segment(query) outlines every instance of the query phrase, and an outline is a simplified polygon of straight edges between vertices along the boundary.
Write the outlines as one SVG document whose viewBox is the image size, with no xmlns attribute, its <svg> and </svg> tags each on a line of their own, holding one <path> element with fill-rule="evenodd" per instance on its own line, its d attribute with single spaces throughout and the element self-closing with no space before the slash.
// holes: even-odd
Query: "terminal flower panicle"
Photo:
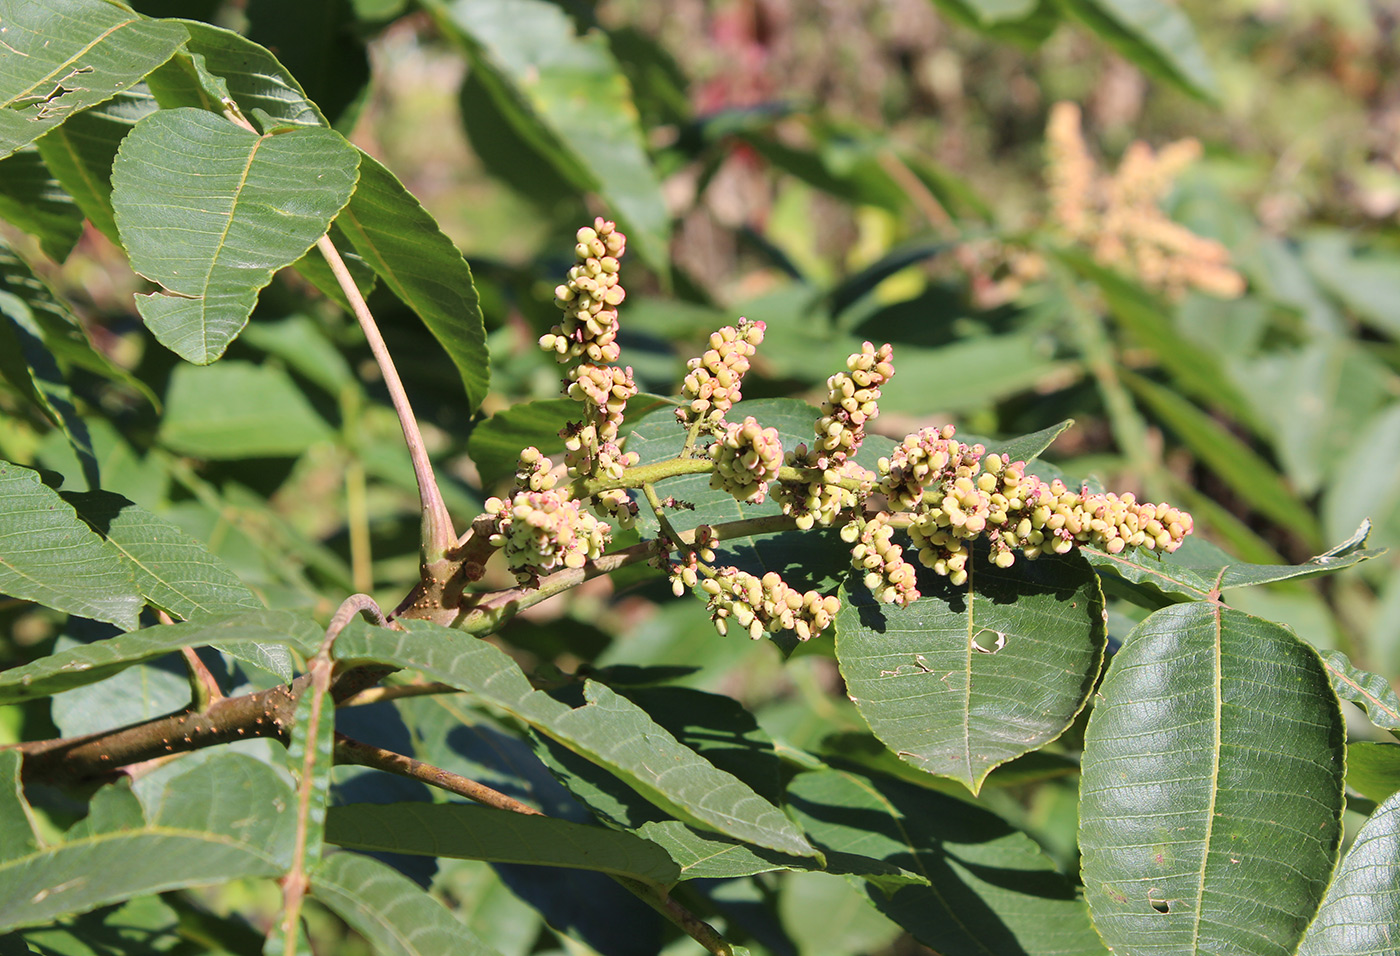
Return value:
<svg viewBox="0 0 1400 956">
<path fill-rule="evenodd" d="M 698 422 L 717 430 L 730 408 L 742 398 L 741 383 L 765 331 L 765 323 L 741 319 L 737 326 L 727 326 L 710 335 L 708 349 L 699 357 L 690 359 L 687 364 L 688 371 L 682 387 L 682 405 L 676 409 L 676 415 L 683 425 L 688 427 Z"/>
<path fill-rule="evenodd" d="M 565 363 L 583 359 L 595 364 L 615 362 L 621 353 L 616 340 L 618 325 L 617 307 L 626 296 L 618 280 L 619 260 L 625 251 L 626 236 L 616 230 L 616 223 L 596 218 L 593 226 L 578 229 L 575 250 L 579 263 L 570 269 L 567 281 L 555 288 L 555 303 L 564 313 L 562 320 L 539 340 L 539 347 L 554 354 L 559 362 Z"/>
</svg>

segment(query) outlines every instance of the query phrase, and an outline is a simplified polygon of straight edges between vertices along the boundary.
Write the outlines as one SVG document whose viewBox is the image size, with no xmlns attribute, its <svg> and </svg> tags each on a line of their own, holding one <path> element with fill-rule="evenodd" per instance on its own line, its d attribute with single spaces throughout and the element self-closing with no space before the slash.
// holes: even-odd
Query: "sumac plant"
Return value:
<svg viewBox="0 0 1400 956">
<path fill-rule="evenodd" d="M 609 200 L 612 218 L 588 216 L 555 274 L 554 313 L 527 335 L 537 368 L 557 371 L 565 395 L 484 414 L 493 352 L 518 363 L 521 323 L 488 325 L 467 261 L 398 178 L 341 134 L 349 98 L 320 83 L 342 114 L 330 118 L 269 49 L 219 25 L 146 16 L 105 0 L 6 0 L 0 4 L 0 179 L 12 228 L 1 256 L 0 349 L 9 457 L 0 463 L 0 587 L 16 647 L 43 647 L 0 674 L 10 739 L 0 759 L 0 952 L 753 953 L 912 951 L 966 954 L 1385 953 L 1400 945 L 1400 798 L 1376 804 L 1343 856 L 1348 744 L 1339 695 L 1394 729 L 1400 705 L 1384 681 L 1229 603 L 1231 590 L 1326 574 L 1371 558 L 1365 532 L 1300 565 L 1242 562 L 1200 539 L 1186 510 L 1068 475 L 1038 457 L 1070 422 L 1011 439 L 975 438 L 940 420 L 891 434 L 877 429 L 882 397 L 902 375 L 900 347 L 868 340 L 819 373 L 815 402 L 742 394 L 767 355 L 803 346 L 739 315 L 711 331 L 672 399 L 642 389 L 627 334 L 628 235 L 655 277 L 666 265 L 635 116 L 613 109 L 626 84 L 589 84 L 611 54 L 541 1 L 423 3 L 424 10 L 472 56 L 472 94 L 508 116 L 519 148 L 549 132 L 567 182 Z M 137 372 L 92 341 L 34 256 L 66 257 L 85 218 L 149 284 L 133 300 L 151 347 Z M 415 487 L 416 568 L 371 562 L 368 496 Z M 685 615 L 694 667 L 654 665 L 641 632 L 618 638 L 627 600 Z M 420 434 L 409 391 L 443 351 L 455 369 L 456 419 Z M 741 678 L 752 667 L 789 688 L 760 724 Z M 740 666 L 732 696 L 685 681 L 719 653 Z M 1051 845 L 1033 814 L 1077 815 L 1077 845 Z M 446 469 L 431 451 L 456 427 L 476 467 Z M 349 541 L 316 528 L 344 484 Z M 1045 245 L 1070 287 L 1098 267 Z M 1208 265 L 1229 295 L 1243 286 L 1212 245 Z M 392 316 L 407 388 L 374 315 Z M 403 437 L 372 430 L 371 413 L 391 407 Z M 275 463 L 299 456 L 327 484 Z M 586 144 L 621 155 L 591 166 Z"/>
</svg>

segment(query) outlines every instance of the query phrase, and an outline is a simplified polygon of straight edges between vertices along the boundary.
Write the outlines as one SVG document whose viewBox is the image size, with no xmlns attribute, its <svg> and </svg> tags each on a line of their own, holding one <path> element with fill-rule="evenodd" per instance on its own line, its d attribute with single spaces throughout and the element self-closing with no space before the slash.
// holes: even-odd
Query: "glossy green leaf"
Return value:
<svg viewBox="0 0 1400 956">
<path fill-rule="evenodd" d="M 1176 435 L 1183 443 L 1252 507 L 1267 517 L 1291 530 L 1313 546 L 1321 541 L 1321 532 L 1314 514 L 1303 505 L 1270 464 L 1211 416 L 1172 390 L 1131 372 L 1123 371 L 1119 374 L 1133 391 Z"/>
<path fill-rule="evenodd" d="M 296 261 L 324 234 L 355 188 L 359 155 L 339 134 L 323 129 L 300 129 L 260 136 L 215 114 L 196 109 L 163 110 L 140 121 L 121 143 L 112 171 L 114 217 L 135 271 L 163 286 L 163 291 L 136 296 L 138 311 L 159 341 L 194 364 L 207 364 L 219 358 L 246 323 L 259 293 L 277 270 Z"/>
<path fill-rule="evenodd" d="M 38 925 L 135 896 L 253 876 L 275 877 L 283 867 L 290 817 L 284 812 L 292 797 L 289 789 L 269 766 L 249 757 L 227 754 L 212 758 L 174 780 L 148 823 L 136 828 L 118 828 L 75 837 L 0 863 L 0 882 L 7 890 L 0 898 L 0 931 Z"/>
<path fill-rule="evenodd" d="M 1104 941 L 1117 950 L 1163 953 L 1291 954 L 1326 889 L 1341 838 L 1345 725 L 1318 655 L 1283 627 L 1219 605 L 1194 603 L 1157 610 L 1127 637 L 1107 673 L 1086 730 L 1082 763 L 1080 840 L 1085 895 Z"/>
<path fill-rule="evenodd" d="M 67 493 L 64 499 L 74 506 L 82 519 L 118 551 L 135 578 L 137 587 L 147 602 L 183 620 L 199 615 L 226 614 L 262 609 L 262 604 L 222 561 L 189 535 L 117 494 L 106 492 Z"/>
<path fill-rule="evenodd" d="M 182 454 L 211 459 L 300 456 L 312 444 L 333 439 L 334 434 L 286 372 L 274 367 L 229 360 L 209 368 L 175 367 L 167 394 L 167 412 L 161 422 L 158 440 L 168 448 Z"/>
<path fill-rule="evenodd" d="M 1073 556 L 1018 562 L 1009 569 L 1001 570 L 976 556 L 968 584 L 958 587 L 928 572 L 918 582 L 924 597 L 907 607 L 878 604 L 864 587 L 844 589 L 837 619 L 836 655 L 849 694 L 876 735 L 904 760 L 931 773 L 956 779 L 976 793 L 991 769 L 1060 736 L 1082 708 L 1099 673 L 1106 640 L 1104 607 L 1094 574 L 1085 562 Z"/>
<path fill-rule="evenodd" d="M 337 640 L 334 653 L 341 660 L 369 660 L 418 669 L 435 679 L 466 690 L 621 778 L 653 804 L 682 821 L 764 847 L 801 856 L 817 855 L 782 813 L 733 776 L 718 769 L 681 744 L 634 705 L 602 685 L 590 681 L 585 684 L 586 705 L 573 709 L 532 688 L 524 674 L 502 651 L 485 642 L 439 626 L 407 621 L 407 633 L 368 627 L 355 621 Z"/>
<path fill-rule="evenodd" d="M 1085 956 L 1104 952 L 1091 927 L 1087 911 L 1068 880 L 1056 873 L 1048 858 L 1030 838 L 981 807 L 897 781 L 832 770 L 799 773 L 788 787 L 789 809 L 820 847 L 831 853 L 857 851 L 927 877 L 929 886 L 912 885 L 889 895 L 871 886 L 868 891 L 871 904 L 922 942 L 949 956 L 1081 954 Z"/>
<path fill-rule="evenodd" d="M 678 879 L 679 870 L 663 849 L 631 834 L 539 815 L 523 814 L 466 804 L 399 803 L 395 804 L 357 804 L 331 808 L 325 835 L 329 842 L 356 849 L 588 869 L 639 880 L 657 886 L 669 886 Z"/>
<path fill-rule="evenodd" d="M 1348 744 L 1347 757 L 1346 784 L 1350 789 L 1375 802 L 1381 803 L 1400 790 L 1400 745 L 1373 741 L 1355 741 Z"/>
<path fill-rule="evenodd" d="M 354 853 L 344 852 L 328 856 L 310 874 L 310 893 L 332 910 L 371 944 L 379 956 L 495 956 L 495 952 L 472 934 L 446 907 L 411 880 L 380 861 Z"/>
<path fill-rule="evenodd" d="M 120 142 L 138 121 L 158 108 L 146 84 L 139 84 L 103 103 L 78 113 L 39 139 L 35 144 L 47 167 L 88 219 L 111 243 L 120 244 L 120 237 L 113 218 L 110 173 Z"/>
<path fill-rule="evenodd" d="M 596 191 L 629 236 L 629 245 L 654 270 L 665 271 L 669 222 L 659 183 L 647 156 L 629 86 L 600 33 L 578 34 L 563 9 L 542 0 L 432 0 L 424 4 L 450 36 L 464 47 L 487 88 L 521 135 L 579 189 Z"/>
<path fill-rule="evenodd" d="M 1365 956 L 1395 952 L 1400 915 L 1400 795 L 1393 795 L 1377 808 L 1357 835 L 1336 873 L 1316 917 L 1297 951 L 1298 956 Z"/>
<path fill-rule="evenodd" d="M 1341 699 L 1347 700 L 1364 709 L 1374 726 L 1393 731 L 1400 731 L 1400 699 L 1387 679 L 1380 675 L 1355 667 L 1343 652 L 1331 650 L 1323 653 L 1323 663 L 1334 690 Z"/>
<path fill-rule="evenodd" d="M 99 681 L 129 666 L 190 646 L 248 647 L 259 644 L 292 647 L 305 657 L 318 647 L 323 631 L 313 620 L 290 611 L 256 611 L 207 618 L 179 624 L 153 627 L 75 647 L 0 673 L 0 702 L 9 703 L 46 696 Z"/>
<path fill-rule="evenodd" d="M 1216 79 L 1186 14 L 1165 0 L 1059 0 L 1061 7 L 1083 21 L 1090 29 L 1127 59 L 1148 73 L 1196 97 L 1211 100 L 1219 94 Z"/>
<path fill-rule="evenodd" d="M 76 243 L 82 231 L 83 213 L 50 172 L 36 149 L 23 148 L 0 161 L 0 218 L 38 238 L 43 252 L 56 262 L 62 262 Z"/>
<path fill-rule="evenodd" d="M 146 19 L 119 5 L 98 0 L 70 0 L 62 4 L 35 3 L 28 0 L 6 0 L 0 4 L 0 21 L 5 24 L 5 44 L 9 52 L 0 68 L 0 157 L 34 140 L 79 111 L 102 102 L 140 81 L 147 73 L 167 60 L 187 36 L 178 23 Z"/>
<path fill-rule="evenodd" d="M 129 630 L 136 628 L 137 616 L 143 602 L 132 576 L 117 553 L 79 519 L 73 508 L 42 482 L 38 473 L 0 460 L 0 593 L 93 619 L 112 623 Z"/>
<path fill-rule="evenodd" d="M 460 375 L 471 407 L 478 408 L 487 391 L 490 373 L 483 318 L 469 265 L 430 215 L 389 170 L 369 156 L 361 152 L 359 186 L 337 224 L 362 258 L 397 296 L 417 314 L 451 358 Z"/>
<path fill-rule="evenodd" d="M 1293 565 L 1253 564 L 1236 560 L 1219 548 L 1197 536 L 1189 536 L 1175 553 L 1167 554 L 1142 550 L 1112 555 L 1090 548 L 1083 549 L 1083 553 L 1104 578 L 1104 588 L 1135 598 L 1141 594 L 1143 606 L 1156 607 L 1165 603 L 1207 599 L 1213 591 L 1302 579 L 1333 573 L 1386 553 L 1384 549 L 1366 548 L 1371 525 L 1366 521 L 1346 540 L 1309 560 Z"/>
</svg>

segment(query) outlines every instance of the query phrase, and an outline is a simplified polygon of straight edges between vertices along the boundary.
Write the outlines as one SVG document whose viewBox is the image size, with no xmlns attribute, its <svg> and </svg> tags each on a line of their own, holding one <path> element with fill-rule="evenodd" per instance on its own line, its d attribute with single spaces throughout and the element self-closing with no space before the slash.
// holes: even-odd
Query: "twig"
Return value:
<svg viewBox="0 0 1400 956">
<path fill-rule="evenodd" d="M 423 696 L 460 693 L 460 689 L 448 684 L 437 682 L 424 682 L 372 687 L 364 690 L 345 700 L 340 702 L 339 707 L 352 707 L 363 706 L 386 701 Z"/>
<path fill-rule="evenodd" d="M 410 778 L 464 797 L 489 807 L 523 814 L 543 815 L 540 811 L 482 784 L 465 777 L 395 752 L 366 744 L 340 733 L 335 733 L 335 758 L 338 763 L 364 766 Z"/>
<path fill-rule="evenodd" d="M 947 238 L 957 238 L 958 231 L 952 219 L 939 201 L 922 180 L 890 149 L 877 151 L 876 158 L 880 166 L 895 182 L 934 229 Z"/>
</svg>

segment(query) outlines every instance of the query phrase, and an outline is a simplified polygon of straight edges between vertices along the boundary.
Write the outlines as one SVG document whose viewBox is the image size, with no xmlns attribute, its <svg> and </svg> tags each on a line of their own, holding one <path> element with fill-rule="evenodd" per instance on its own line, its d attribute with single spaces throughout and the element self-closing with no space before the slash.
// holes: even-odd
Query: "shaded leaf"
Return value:
<svg viewBox="0 0 1400 956">
<path fill-rule="evenodd" d="M 339 134 L 323 129 L 300 129 L 260 136 L 215 114 L 196 109 L 163 110 L 141 120 L 121 143 L 112 171 L 114 216 L 134 270 L 163 286 L 163 292 L 137 295 L 137 308 L 157 339 L 188 361 L 205 365 L 219 358 L 247 321 L 260 291 L 275 271 L 296 261 L 321 237 L 354 191 L 359 155 Z"/>
<path fill-rule="evenodd" d="M 574 710 L 530 686 L 528 679 L 502 651 L 485 642 L 464 637 L 459 631 L 420 622 L 407 622 L 406 634 L 353 623 L 336 641 L 335 654 L 341 660 L 370 660 L 418 669 L 435 679 L 466 690 L 616 775 L 658 807 L 686 822 L 768 848 L 803 856 L 816 854 L 781 812 L 734 777 L 715 768 L 650 720 L 644 712 L 603 685 L 585 682 L 586 704 Z"/>
<path fill-rule="evenodd" d="M 893 780 L 831 770 L 799 773 L 787 788 L 790 810 L 819 846 L 829 852 L 856 852 L 894 864 L 928 878 L 929 886 L 911 885 L 888 896 L 874 887 L 867 889 L 871 904 L 923 942 L 950 956 L 1089 954 L 1104 952 L 1089 924 L 1088 913 L 1071 886 L 1030 838 L 979 806 Z"/>
<path fill-rule="evenodd" d="M 842 608 L 836 619 L 838 660 L 849 694 L 878 738 L 905 761 L 931 773 L 956 779 L 976 793 L 991 769 L 1060 736 L 1084 705 L 1098 675 L 1106 642 L 1104 606 L 1095 577 L 1086 563 L 1074 556 L 1022 561 L 1003 571 L 976 555 L 967 586 L 957 587 L 928 571 L 919 578 L 923 598 L 906 607 L 878 604 L 863 586 L 842 590 Z"/>
<path fill-rule="evenodd" d="M 55 919 L 135 896 L 253 876 L 273 877 L 281 871 L 289 834 L 285 810 L 290 803 L 291 792 L 271 768 L 255 759 L 226 753 L 210 759 L 172 781 L 165 798 L 146 826 L 78 837 L 0 863 L 0 885 L 7 887 L 0 899 L 0 930 L 47 924 Z"/>
<path fill-rule="evenodd" d="M 1087 726 L 1082 764 L 1080 841 L 1085 894 L 1099 931 L 1111 948 L 1172 952 L 1291 953 L 1322 897 L 1341 839 L 1345 726 L 1318 655 L 1285 628 L 1220 605 L 1194 603 L 1158 610 L 1134 629 L 1112 661 Z"/>
<path fill-rule="evenodd" d="M 1396 927 L 1400 925 L 1400 796 L 1393 795 L 1371 814 L 1339 866 L 1316 917 L 1297 951 L 1299 956 L 1359 956 L 1395 951 Z"/>
<path fill-rule="evenodd" d="M 1148 73 L 1198 98 L 1212 100 L 1218 95 L 1217 82 L 1188 18 L 1180 9 L 1162 0 L 1059 0 L 1062 7 L 1084 22 L 1090 29 L 1127 59 Z"/>
<path fill-rule="evenodd" d="M 1302 257 L 1312 278 L 1364 322 L 1394 338 L 1400 337 L 1400 321 L 1392 305 L 1400 294 L 1400 268 L 1392 254 L 1358 252 L 1352 248 L 1352 237 L 1345 232 L 1338 230 L 1310 235 L 1303 244 Z"/>
<path fill-rule="evenodd" d="M 1331 650 L 1323 653 L 1323 663 L 1333 689 L 1340 698 L 1351 702 L 1364 709 L 1374 726 L 1393 731 L 1400 731 L 1400 701 L 1390 683 L 1380 675 L 1355 667 L 1343 652 Z"/>
<path fill-rule="evenodd" d="M 24 931 L 23 938 L 34 949 L 22 948 L 19 956 L 32 956 L 37 953 L 47 956 L 151 956 L 158 953 L 178 953 L 183 942 L 181 921 L 175 911 L 159 896 L 140 897 L 63 920 L 56 925 Z M 223 947 L 210 953 L 215 956 L 238 951 L 226 948 L 227 938 L 220 938 Z M 6 952 L 0 944 L 0 955 Z"/>
<path fill-rule="evenodd" d="M 167 411 L 160 424 L 159 441 L 177 453 L 212 459 L 301 456 L 311 444 L 332 439 L 335 435 L 310 404 L 301 389 L 279 368 L 230 360 L 206 369 L 180 365 L 173 370 L 167 394 Z"/>
<path fill-rule="evenodd" d="M 414 882 L 378 860 L 348 852 L 329 855 L 311 873 L 310 893 L 342 918 L 374 947 L 374 952 L 383 956 L 494 956 L 494 951 L 479 940 L 440 902 L 425 892 Z"/>
<path fill-rule="evenodd" d="M 100 0 L 72 0 L 58 5 L 9 0 L 0 6 L 0 18 L 6 25 L 5 45 L 11 53 L 0 67 L 0 156 L 8 155 L 83 109 L 102 102 L 141 80 L 147 73 L 167 60 L 187 37 L 179 23 L 146 19 L 120 6 Z"/>
<path fill-rule="evenodd" d="M 20 775 L 23 754 L 17 749 L 0 750 L 0 863 L 37 851 L 43 845 L 31 819 L 29 807 L 24 798 Z"/>
<path fill-rule="evenodd" d="M 0 460 L 0 593 L 134 630 L 142 601 L 131 574 L 117 553 L 79 519 L 74 509 L 41 481 L 38 473 Z"/>
<path fill-rule="evenodd" d="M 1369 741 L 1356 741 L 1348 744 L 1347 753 L 1346 783 L 1348 787 L 1365 797 L 1379 803 L 1383 802 L 1400 790 L 1400 744 Z"/>
<path fill-rule="evenodd" d="M 489 360 L 479 299 L 468 263 L 432 217 L 390 171 L 367 154 L 360 153 L 360 182 L 337 224 L 360 255 L 396 296 L 415 312 L 451 358 L 460 376 L 471 408 L 479 407 L 489 385 Z"/>
<path fill-rule="evenodd" d="M 278 60 L 338 129 L 349 133 L 364 96 L 370 73 L 367 52 L 347 0 L 319 0 L 288 5 L 277 0 L 253 0 L 247 6 L 248 38 L 276 52 Z"/>
<path fill-rule="evenodd" d="M 483 487 L 488 488 L 511 477 L 515 471 L 521 449 L 532 445 L 547 455 L 554 455 L 565 448 L 558 432 L 570 421 L 581 419 L 582 406 L 571 399 L 561 398 L 516 403 L 494 414 L 476 427 L 468 440 L 468 451 L 480 474 Z"/>
<path fill-rule="evenodd" d="M 96 682 L 134 664 L 189 646 L 217 645 L 227 647 L 265 644 L 292 647 L 304 656 L 314 652 L 322 637 L 322 628 L 309 618 L 289 611 L 257 611 L 208 618 L 179 624 L 153 627 L 72 648 L 0 673 L 0 702 L 9 703 L 45 696 Z"/>
<path fill-rule="evenodd" d="M 5 221 L 38 238 L 43 252 L 56 262 L 63 262 L 81 235 L 84 217 L 82 212 L 49 171 L 37 150 L 25 147 L 0 161 L 0 215 Z"/>
<path fill-rule="evenodd" d="M 667 267 L 668 217 L 658 180 L 647 156 L 630 88 L 600 32 L 578 34 L 562 9 L 543 0 L 431 0 L 423 5 L 471 57 L 474 70 L 521 135 L 579 189 L 597 191 L 629 237 L 629 243 L 652 269 L 663 273 Z"/>
<path fill-rule="evenodd" d="M 570 822 L 542 815 L 532 815 L 465 804 L 400 803 L 383 805 L 357 804 L 332 808 L 327 821 L 327 841 L 355 849 L 397 852 L 594 870 L 634 879 L 658 886 L 669 886 L 677 880 L 680 871 L 661 848 L 628 833 Z"/>
</svg>

